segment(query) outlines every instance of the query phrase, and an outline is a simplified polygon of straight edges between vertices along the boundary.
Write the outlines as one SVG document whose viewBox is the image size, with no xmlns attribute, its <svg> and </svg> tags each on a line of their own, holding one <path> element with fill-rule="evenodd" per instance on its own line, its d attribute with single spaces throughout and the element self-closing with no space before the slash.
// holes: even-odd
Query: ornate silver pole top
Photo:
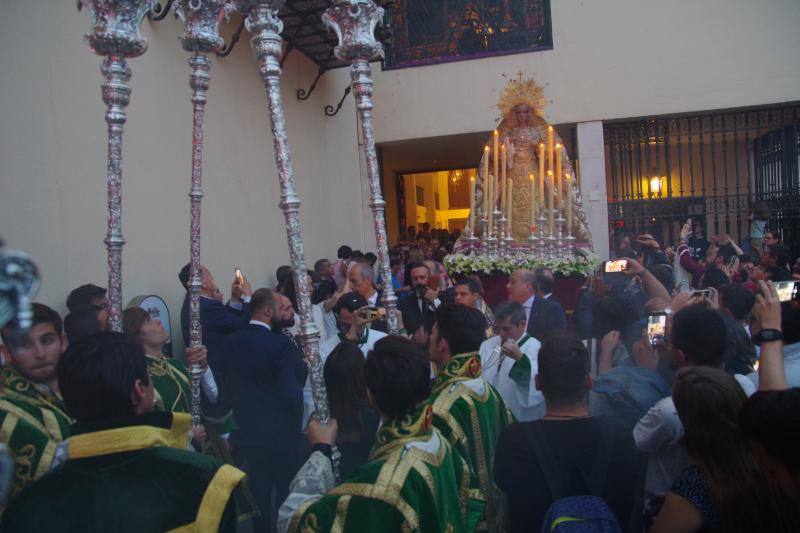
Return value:
<svg viewBox="0 0 800 533">
<path fill-rule="evenodd" d="M 39 286 L 39 273 L 37 267 L 26 253 L 15 251 L 0 251 L 0 328 L 16 317 L 20 329 L 25 330 L 31 327 L 33 315 L 31 300 L 38 290 Z"/>
<path fill-rule="evenodd" d="M 214 52 L 220 49 L 224 44 L 224 40 L 219 34 L 220 23 L 227 18 L 234 9 L 233 0 L 177 0 L 174 13 L 184 22 L 185 28 L 184 33 L 178 38 L 186 51 L 209 52 Z"/>
<path fill-rule="evenodd" d="M 142 55 L 147 49 L 147 41 L 140 33 L 140 26 L 143 19 L 152 8 L 153 0 L 78 0 L 78 9 L 85 7 L 90 14 L 92 25 L 92 31 L 84 35 L 91 49 L 95 54 L 108 56 L 115 55 L 127 57 L 136 57 Z"/>
<path fill-rule="evenodd" d="M 335 56 L 342 61 L 350 61 L 357 58 L 372 59 L 383 55 L 383 45 L 375 39 L 375 28 L 384 16 L 384 9 L 378 6 L 371 0 L 338 0 L 322 16 L 323 22 L 335 31 L 340 44 L 334 49 Z"/>
</svg>

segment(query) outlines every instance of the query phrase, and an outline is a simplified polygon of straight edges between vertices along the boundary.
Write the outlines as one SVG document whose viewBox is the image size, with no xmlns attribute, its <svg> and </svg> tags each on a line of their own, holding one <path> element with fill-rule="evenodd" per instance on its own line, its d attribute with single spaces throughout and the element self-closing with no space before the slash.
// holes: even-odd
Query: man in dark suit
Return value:
<svg viewBox="0 0 800 533">
<path fill-rule="evenodd" d="M 555 302 L 560 304 L 554 294 L 556 284 L 554 274 L 551 270 L 543 267 L 539 267 L 534 270 L 536 278 L 536 297 Z"/>
<path fill-rule="evenodd" d="M 525 308 L 527 318 L 526 329 L 527 333 L 541 342 L 554 331 L 562 331 L 566 329 L 566 316 L 562 307 L 556 302 L 547 299 L 536 297 L 537 284 L 534 272 L 527 270 L 517 270 L 510 277 L 506 288 L 509 299 L 519 303 Z"/>
<path fill-rule="evenodd" d="M 232 405 L 240 429 L 233 433 L 232 439 L 249 479 L 251 489 L 261 512 L 261 518 L 254 520 L 254 533 L 274 531 L 276 518 L 271 505 L 273 500 L 278 507 L 287 497 L 290 482 L 300 464 L 298 446 L 303 408 L 303 387 L 308 374 L 307 367 L 300 352 L 285 335 L 273 330 L 280 322 L 275 320 L 281 296 L 271 289 L 259 289 L 251 296 L 251 320 L 244 328 L 227 336 L 221 345 L 225 360 L 225 376 Z"/>
<path fill-rule="evenodd" d="M 419 346 L 424 347 L 428 345 L 428 339 L 435 321 L 435 310 L 440 303 L 437 291 L 429 288 L 428 284 L 431 274 L 428 266 L 422 263 L 415 263 L 410 265 L 411 277 L 413 292 L 399 302 L 398 308 L 402 314 L 403 324 Z"/>
<path fill-rule="evenodd" d="M 214 372 L 218 372 L 221 368 L 220 346 L 225 336 L 243 328 L 249 323 L 249 305 L 251 290 L 249 282 L 243 277 L 243 284 L 235 280 L 231 290 L 232 297 L 227 306 L 223 302 L 223 296 L 211 274 L 205 266 L 201 266 L 202 287 L 200 293 L 200 317 L 202 337 L 202 344 L 206 346 L 208 351 L 208 362 Z M 181 325 L 184 343 L 188 346 L 190 337 L 189 312 L 190 300 L 188 290 L 190 272 L 189 263 L 179 272 L 179 278 L 187 293 L 184 300 L 181 312 Z"/>
</svg>

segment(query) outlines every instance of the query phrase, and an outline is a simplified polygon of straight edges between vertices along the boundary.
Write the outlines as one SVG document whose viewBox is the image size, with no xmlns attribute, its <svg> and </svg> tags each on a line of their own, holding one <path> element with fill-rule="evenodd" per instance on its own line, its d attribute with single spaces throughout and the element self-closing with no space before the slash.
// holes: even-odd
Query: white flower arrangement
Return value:
<svg viewBox="0 0 800 533">
<path fill-rule="evenodd" d="M 459 253 L 448 255 L 444 260 L 445 267 L 450 275 L 490 274 L 497 274 L 501 273 L 509 275 L 519 269 L 526 269 L 530 270 L 541 267 L 549 269 L 555 273 L 565 276 L 582 276 L 586 277 L 596 272 L 600 262 L 596 255 L 586 249 L 581 249 L 575 257 L 550 260 L 535 256 L 513 257 L 491 257 L 476 255 L 467 255 Z"/>
</svg>

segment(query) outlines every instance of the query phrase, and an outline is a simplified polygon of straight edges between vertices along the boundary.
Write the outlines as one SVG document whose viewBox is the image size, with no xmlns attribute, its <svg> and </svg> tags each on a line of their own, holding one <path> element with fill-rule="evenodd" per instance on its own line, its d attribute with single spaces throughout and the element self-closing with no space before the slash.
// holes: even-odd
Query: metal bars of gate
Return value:
<svg viewBox="0 0 800 533">
<path fill-rule="evenodd" d="M 766 200 L 771 208 L 770 226 L 784 229 L 784 241 L 793 246 L 795 254 L 800 252 L 800 176 L 798 165 L 800 154 L 800 102 L 774 107 L 692 115 L 648 118 L 632 121 L 605 123 L 605 132 L 610 225 L 632 234 L 651 233 L 664 244 L 675 242 L 681 225 L 690 217 L 705 224 L 707 235 L 728 234 L 736 241 L 746 243 L 749 237 L 750 217 L 756 200 Z"/>
</svg>

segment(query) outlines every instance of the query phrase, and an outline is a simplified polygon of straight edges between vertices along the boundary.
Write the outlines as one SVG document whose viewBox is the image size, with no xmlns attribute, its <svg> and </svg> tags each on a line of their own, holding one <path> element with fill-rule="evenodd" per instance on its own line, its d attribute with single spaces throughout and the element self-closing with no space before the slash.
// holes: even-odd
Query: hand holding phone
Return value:
<svg viewBox="0 0 800 533">
<path fill-rule="evenodd" d="M 622 273 L 628 269 L 628 259 L 620 259 L 622 260 L 607 261 L 605 265 L 605 273 Z"/>
<path fill-rule="evenodd" d="M 664 339 L 666 335 L 667 317 L 666 313 L 653 313 L 648 315 L 647 322 L 647 334 L 651 345 L 655 347 L 660 342 Z"/>
</svg>

